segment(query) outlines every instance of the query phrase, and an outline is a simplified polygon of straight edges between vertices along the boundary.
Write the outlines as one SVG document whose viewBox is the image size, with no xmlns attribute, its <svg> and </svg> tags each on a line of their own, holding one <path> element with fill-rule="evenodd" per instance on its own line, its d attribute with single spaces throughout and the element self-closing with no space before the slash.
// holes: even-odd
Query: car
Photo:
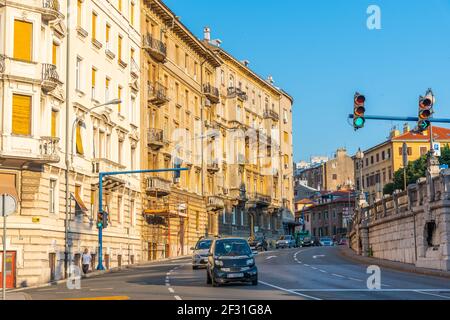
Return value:
<svg viewBox="0 0 450 320">
<path fill-rule="evenodd" d="M 321 237 L 319 241 L 320 241 L 321 246 L 334 246 L 334 243 L 332 239 L 328 237 Z"/>
<path fill-rule="evenodd" d="M 282 248 L 291 248 L 296 247 L 296 242 L 293 236 L 291 235 L 284 235 L 280 236 L 279 240 L 276 241 L 276 247 L 277 249 Z"/>
<path fill-rule="evenodd" d="M 246 239 L 238 238 L 221 238 L 219 239 L 214 239 L 209 250 L 206 274 L 206 280 L 207 284 L 211 284 L 215 287 L 228 283 L 239 282 L 251 283 L 253 285 L 258 285 L 258 271 L 253 253 Z"/>
<path fill-rule="evenodd" d="M 202 267 L 206 267 L 208 260 L 208 253 L 213 240 L 213 239 L 204 238 L 200 238 L 196 244 L 196 246 L 191 248 L 192 251 L 193 249 L 192 263 L 192 267 L 194 270 L 199 268 Z"/>
<path fill-rule="evenodd" d="M 306 247 L 313 246 L 314 244 L 314 240 L 310 237 L 305 237 L 300 240 L 300 246 L 302 247 Z"/>
<path fill-rule="evenodd" d="M 345 238 L 341 238 L 338 243 L 338 245 L 348 245 L 348 240 Z"/>
<path fill-rule="evenodd" d="M 263 236 L 258 236 L 254 237 L 250 237 L 248 238 L 248 242 L 252 251 L 267 251 L 268 249 L 268 244 L 266 240 Z"/>
</svg>

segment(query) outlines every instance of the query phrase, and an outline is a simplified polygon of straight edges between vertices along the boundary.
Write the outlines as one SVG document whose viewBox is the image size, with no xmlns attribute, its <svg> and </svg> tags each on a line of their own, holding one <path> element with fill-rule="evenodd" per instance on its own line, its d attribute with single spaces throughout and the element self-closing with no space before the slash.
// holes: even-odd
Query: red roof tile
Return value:
<svg viewBox="0 0 450 320">
<path fill-rule="evenodd" d="M 391 139 L 394 141 L 402 141 L 407 140 L 407 141 L 411 140 L 420 141 L 429 141 L 429 130 L 425 131 L 427 134 L 414 133 L 410 131 L 406 133 L 400 135 Z M 441 127 L 433 126 L 432 129 L 433 133 L 433 137 L 435 140 L 446 141 L 450 141 L 450 129 Z"/>
</svg>

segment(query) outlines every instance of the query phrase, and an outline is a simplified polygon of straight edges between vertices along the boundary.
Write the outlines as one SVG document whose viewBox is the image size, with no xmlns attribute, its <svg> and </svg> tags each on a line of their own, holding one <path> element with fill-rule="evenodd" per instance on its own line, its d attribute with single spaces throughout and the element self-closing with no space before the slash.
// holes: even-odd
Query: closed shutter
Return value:
<svg viewBox="0 0 450 320">
<path fill-rule="evenodd" d="M 119 62 L 122 61 L 122 54 L 121 56 L 122 50 L 122 37 L 119 36 L 118 39 L 118 60 Z"/>
<path fill-rule="evenodd" d="M 79 125 L 77 125 L 76 130 L 76 150 L 77 154 L 84 155 L 84 151 L 82 139 L 81 134 L 81 126 Z"/>
<path fill-rule="evenodd" d="M 135 7 L 134 3 L 131 3 L 130 10 L 130 19 L 131 25 L 134 25 L 134 13 Z"/>
<path fill-rule="evenodd" d="M 97 15 L 94 13 L 92 13 L 92 39 L 96 40 L 96 31 Z"/>
<path fill-rule="evenodd" d="M 92 88 L 95 88 L 96 84 L 96 71 L 93 67 L 92 72 L 91 78 L 92 82 Z"/>
<path fill-rule="evenodd" d="M 57 47 L 58 47 L 54 42 L 52 45 L 52 64 L 56 66 L 57 64 Z"/>
<path fill-rule="evenodd" d="M 110 37 L 110 26 L 108 25 L 106 25 L 106 33 L 105 37 L 106 39 L 106 43 L 109 43 Z M 109 49 L 108 47 L 107 49 Z"/>
<path fill-rule="evenodd" d="M 18 135 L 31 135 L 31 96 L 18 95 L 14 94 L 13 96 L 12 133 Z"/>
<path fill-rule="evenodd" d="M 120 87 L 118 87 L 118 99 L 121 100 L 122 92 L 122 88 Z M 118 113 L 122 112 L 121 111 L 121 103 L 119 103 L 118 106 Z"/>
<path fill-rule="evenodd" d="M 83 1 L 79 0 L 77 2 L 77 26 L 80 27 L 81 27 L 82 21 L 82 2 Z"/>
<path fill-rule="evenodd" d="M 56 137 L 57 135 L 57 112 L 53 110 L 52 109 L 51 120 L 51 135 L 52 137 Z"/>
<path fill-rule="evenodd" d="M 18 20 L 14 20 L 14 52 L 13 54 L 15 59 L 30 61 L 32 60 L 32 43 L 33 25 L 32 23 Z"/>
</svg>

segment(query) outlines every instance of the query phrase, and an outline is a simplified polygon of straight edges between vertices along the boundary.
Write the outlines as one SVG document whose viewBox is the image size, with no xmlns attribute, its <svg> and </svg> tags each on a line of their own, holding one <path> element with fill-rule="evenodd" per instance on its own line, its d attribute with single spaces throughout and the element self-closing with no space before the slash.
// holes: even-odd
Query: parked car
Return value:
<svg viewBox="0 0 450 320">
<path fill-rule="evenodd" d="M 223 238 L 213 240 L 208 255 L 207 272 L 207 283 L 217 287 L 221 284 L 233 282 L 251 282 L 252 285 L 258 285 L 258 272 L 253 253 L 248 243 L 245 239 L 237 238 Z"/>
<path fill-rule="evenodd" d="M 300 241 L 300 246 L 303 247 L 307 247 L 312 246 L 314 245 L 314 241 L 311 237 L 307 236 L 303 238 Z"/>
<path fill-rule="evenodd" d="M 252 251 L 267 251 L 268 249 L 268 244 L 264 236 L 257 236 L 253 238 L 251 237 L 248 238 L 248 242 Z"/>
<path fill-rule="evenodd" d="M 338 245 L 348 245 L 348 241 L 347 238 L 341 238 L 338 243 Z"/>
<path fill-rule="evenodd" d="M 320 240 L 320 244 L 323 246 L 334 246 L 334 244 L 333 240 L 329 237 L 321 237 Z"/>
<path fill-rule="evenodd" d="M 291 248 L 296 247 L 296 242 L 293 236 L 291 235 L 284 235 L 280 236 L 279 240 L 276 241 L 276 248 Z"/>
<path fill-rule="evenodd" d="M 191 248 L 193 251 L 192 263 L 192 267 L 193 269 L 197 269 L 200 267 L 206 267 L 208 260 L 208 253 L 213 240 L 214 239 L 208 239 L 202 238 L 197 242 L 195 247 Z"/>
</svg>

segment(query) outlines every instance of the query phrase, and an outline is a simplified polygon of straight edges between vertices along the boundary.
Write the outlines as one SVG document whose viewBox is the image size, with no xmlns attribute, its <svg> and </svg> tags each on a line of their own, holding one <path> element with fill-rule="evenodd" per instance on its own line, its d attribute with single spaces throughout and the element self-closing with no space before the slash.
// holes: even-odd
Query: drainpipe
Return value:
<svg viewBox="0 0 450 320">
<path fill-rule="evenodd" d="M 69 84 L 70 76 L 70 46 L 71 14 L 70 16 L 71 1 L 67 0 L 66 16 L 67 21 L 66 44 L 66 101 L 66 110 L 65 125 L 66 129 L 65 136 L 65 163 L 66 167 L 65 176 L 65 258 L 64 262 L 65 272 L 65 277 L 68 278 L 68 271 L 70 254 L 69 239 L 69 215 L 70 211 L 69 202 L 70 194 L 69 185 L 69 181 L 70 159 L 69 154 L 70 150 L 69 146 L 70 140 L 69 141 L 70 130 L 69 132 L 70 116 L 69 112 L 70 106 L 70 96 L 69 92 L 70 88 Z"/>
</svg>

